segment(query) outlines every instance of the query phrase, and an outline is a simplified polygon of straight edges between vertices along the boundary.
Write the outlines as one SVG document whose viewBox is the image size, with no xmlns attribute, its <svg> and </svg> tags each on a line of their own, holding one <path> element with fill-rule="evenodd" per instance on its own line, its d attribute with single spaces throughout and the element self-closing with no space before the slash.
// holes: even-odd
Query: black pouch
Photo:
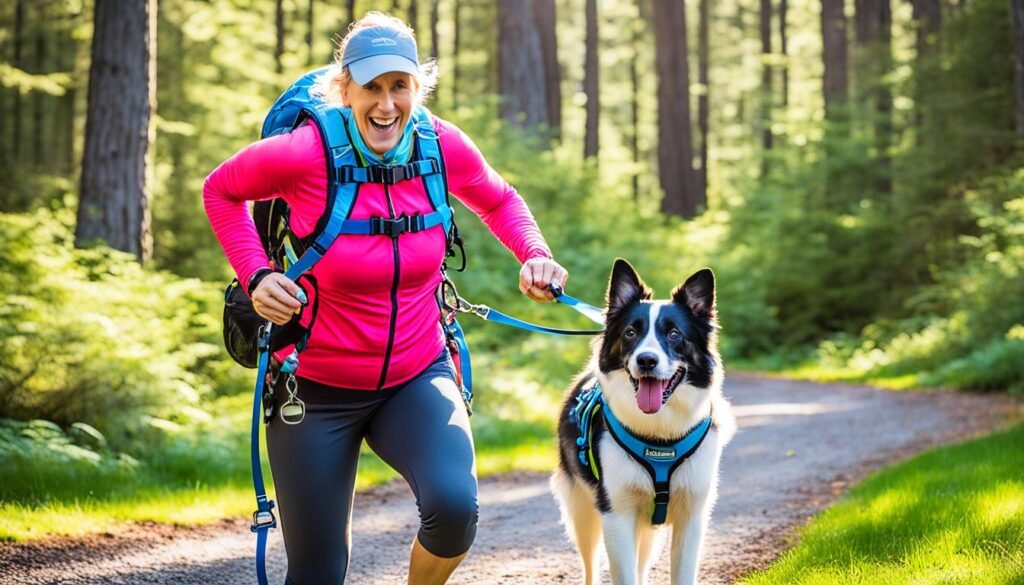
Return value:
<svg viewBox="0 0 1024 585">
<path fill-rule="evenodd" d="M 225 305 L 223 315 L 223 333 L 225 348 L 234 361 L 246 368 L 256 368 L 258 364 L 258 340 L 260 328 L 269 322 L 257 314 L 250 299 L 236 278 L 225 289 Z M 275 326 L 271 334 L 270 352 L 275 352 L 283 348 L 296 343 L 307 333 L 307 329 L 300 324 L 301 311 L 283 326 Z"/>
</svg>

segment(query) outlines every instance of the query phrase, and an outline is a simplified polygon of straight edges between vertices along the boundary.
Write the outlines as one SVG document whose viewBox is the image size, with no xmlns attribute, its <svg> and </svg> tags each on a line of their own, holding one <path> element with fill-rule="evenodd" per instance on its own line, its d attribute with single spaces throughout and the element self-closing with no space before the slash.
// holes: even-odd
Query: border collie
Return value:
<svg viewBox="0 0 1024 585">
<path fill-rule="evenodd" d="M 606 329 L 594 342 L 591 364 L 578 376 L 565 402 L 559 422 L 560 462 L 550 481 L 568 533 L 582 557 L 585 585 L 599 584 L 599 549 L 603 539 L 614 585 L 645 585 L 648 569 L 661 548 L 666 532 L 671 534 L 671 572 L 673 585 L 696 584 L 703 537 L 717 496 L 718 467 L 722 449 L 735 431 L 735 421 L 721 392 L 723 372 L 718 352 L 714 276 L 710 269 L 699 270 L 673 291 L 670 301 L 652 300 L 652 292 L 627 261 L 616 259 L 607 291 Z"/>
</svg>

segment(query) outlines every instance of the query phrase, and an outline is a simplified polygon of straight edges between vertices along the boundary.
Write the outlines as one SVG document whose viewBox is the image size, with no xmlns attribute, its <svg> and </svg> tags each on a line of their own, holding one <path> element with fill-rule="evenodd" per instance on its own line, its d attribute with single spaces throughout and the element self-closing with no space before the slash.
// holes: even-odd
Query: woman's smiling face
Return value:
<svg viewBox="0 0 1024 585">
<path fill-rule="evenodd" d="M 397 144 L 414 108 L 416 92 L 415 79 L 412 75 L 402 72 L 389 72 L 380 75 L 364 85 L 360 85 L 349 79 L 342 89 L 342 98 L 345 105 L 350 107 L 361 135 L 367 146 L 377 155 L 382 155 Z"/>
</svg>

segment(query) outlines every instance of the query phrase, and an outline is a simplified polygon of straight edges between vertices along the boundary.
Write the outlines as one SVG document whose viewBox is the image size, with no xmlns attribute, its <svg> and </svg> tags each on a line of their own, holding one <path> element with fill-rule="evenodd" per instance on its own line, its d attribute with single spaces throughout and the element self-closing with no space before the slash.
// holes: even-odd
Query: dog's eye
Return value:
<svg viewBox="0 0 1024 585">
<path fill-rule="evenodd" d="M 679 341 L 682 337 L 680 331 L 676 329 L 672 329 L 668 334 L 668 339 L 675 342 Z"/>
<path fill-rule="evenodd" d="M 634 339 L 637 334 L 636 330 L 632 327 L 627 327 L 624 332 L 623 335 L 625 339 Z"/>
</svg>

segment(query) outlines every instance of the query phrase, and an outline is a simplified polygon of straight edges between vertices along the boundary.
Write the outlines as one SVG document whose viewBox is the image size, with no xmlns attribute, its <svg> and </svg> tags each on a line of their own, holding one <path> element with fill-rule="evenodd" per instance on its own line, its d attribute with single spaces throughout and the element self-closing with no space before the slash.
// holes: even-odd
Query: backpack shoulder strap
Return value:
<svg viewBox="0 0 1024 585">
<path fill-rule="evenodd" d="M 429 110 L 424 106 L 419 105 L 414 108 L 412 116 L 414 124 L 415 140 L 415 147 L 414 158 L 418 162 L 427 160 L 426 164 L 435 165 L 439 172 L 423 175 L 423 181 L 433 208 L 442 213 L 442 223 L 446 234 L 450 234 L 452 228 L 454 211 L 450 204 L 444 160 L 441 150 L 439 137 L 433 125 L 433 118 Z"/>
</svg>

